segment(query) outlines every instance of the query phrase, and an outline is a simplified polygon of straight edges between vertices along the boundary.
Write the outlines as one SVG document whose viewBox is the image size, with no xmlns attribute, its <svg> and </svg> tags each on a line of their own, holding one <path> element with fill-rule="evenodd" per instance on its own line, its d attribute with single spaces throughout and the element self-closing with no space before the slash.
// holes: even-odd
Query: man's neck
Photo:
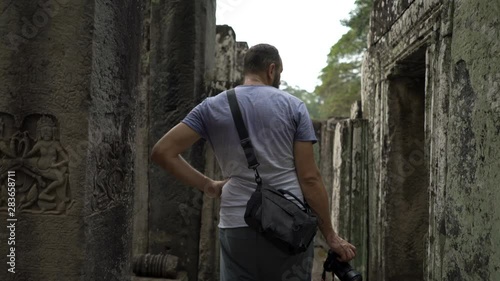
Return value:
<svg viewBox="0 0 500 281">
<path fill-rule="evenodd" d="M 243 86 L 244 85 L 267 85 L 259 75 L 253 74 L 249 74 L 245 75 Z"/>
</svg>

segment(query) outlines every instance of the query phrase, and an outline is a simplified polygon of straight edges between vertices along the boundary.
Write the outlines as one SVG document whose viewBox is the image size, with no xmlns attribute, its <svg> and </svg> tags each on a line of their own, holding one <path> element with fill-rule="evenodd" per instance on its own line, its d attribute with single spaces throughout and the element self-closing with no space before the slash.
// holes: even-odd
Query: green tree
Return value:
<svg viewBox="0 0 500 281">
<path fill-rule="evenodd" d="M 312 93 L 300 88 L 297 86 L 293 86 L 289 85 L 286 81 L 281 81 L 280 89 L 302 100 L 305 104 L 308 110 L 309 114 L 312 119 L 319 119 L 320 115 L 319 113 L 322 102 L 321 98 L 313 92 Z"/>
<path fill-rule="evenodd" d="M 368 31 L 370 15 L 372 8 L 373 0 L 356 0 L 355 3 L 356 8 L 351 12 L 349 18 L 341 21 L 344 26 L 350 28 L 348 32 L 344 34 L 338 42 L 332 46 L 327 58 L 327 66 L 323 69 L 319 78 L 321 81 L 321 85 L 317 86 L 314 93 L 324 101 L 320 106 L 319 113 L 319 117 L 323 118 L 334 117 L 349 117 L 351 104 L 360 99 L 361 81 L 361 66 L 363 53 L 366 49 L 366 39 Z"/>
</svg>

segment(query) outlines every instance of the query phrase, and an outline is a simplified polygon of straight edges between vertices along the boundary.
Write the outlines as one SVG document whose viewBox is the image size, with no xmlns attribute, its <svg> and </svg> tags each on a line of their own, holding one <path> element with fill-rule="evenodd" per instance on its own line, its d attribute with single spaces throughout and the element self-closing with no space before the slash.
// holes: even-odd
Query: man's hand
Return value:
<svg viewBox="0 0 500 281">
<path fill-rule="evenodd" d="M 339 255 L 339 261 L 343 262 L 347 262 L 351 260 L 355 257 L 356 253 L 356 247 L 337 235 L 336 234 L 329 237 L 327 238 L 327 242 L 329 246 L 333 251 Z"/>
<path fill-rule="evenodd" d="M 337 235 L 333 229 L 331 221 L 328 203 L 328 195 L 325 188 L 318 168 L 314 159 L 314 154 L 311 142 L 304 142 L 296 141 L 294 144 L 294 153 L 296 170 L 302 191 L 307 202 L 318 216 L 319 228 L 326 239 L 329 246 L 332 250 L 340 256 L 339 261 L 345 262 L 351 260 L 356 255 L 356 248 L 352 245 Z"/>
<path fill-rule="evenodd" d="M 208 178 L 194 168 L 182 158 L 181 154 L 184 152 L 196 142 L 200 139 L 200 135 L 195 131 L 184 123 L 180 123 L 164 135 L 154 146 L 152 150 L 151 157 L 152 161 L 173 175 L 177 179 L 188 185 L 195 187 L 201 191 L 205 191 L 205 186 L 209 187 L 212 180 Z M 213 186 L 215 196 L 219 185 L 217 184 Z"/>
<path fill-rule="evenodd" d="M 221 181 L 215 181 L 210 179 L 204 188 L 204 193 L 210 198 L 220 198 L 222 193 L 222 189 L 225 184 L 230 180 L 228 179 Z"/>
</svg>

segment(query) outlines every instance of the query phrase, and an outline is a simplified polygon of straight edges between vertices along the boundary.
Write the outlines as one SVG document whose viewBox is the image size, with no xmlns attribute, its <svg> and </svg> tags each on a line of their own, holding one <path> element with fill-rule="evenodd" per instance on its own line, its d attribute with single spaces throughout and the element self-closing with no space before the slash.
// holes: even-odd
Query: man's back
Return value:
<svg viewBox="0 0 500 281">
<path fill-rule="evenodd" d="M 291 255 L 283 251 L 261 233 L 247 226 L 244 219 L 246 204 L 255 187 L 253 171 L 247 168 L 247 162 L 241 147 L 230 109 L 226 94 L 223 93 L 215 97 L 209 98 L 192 110 L 184 120 L 166 133 L 153 147 L 151 155 L 152 160 L 183 182 L 209 194 L 221 196 L 221 214 L 219 228 L 221 281 L 246 280 L 252 281 L 269 280 L 311 280 L 312 264 L 314 249 L 312 244 L 301 254 Z M 258 159 L 261 164 L 259 171 L 265 184 L 275 188 L 286 188 L 300 198 L 305 198 L 321 222 L 318 226 L 331 249 L 340 255 L 341 261 L 348 261 L 355 256 L 355 247 L 338 236 L 333 229 L 328 204 L 328 196 L 315 161 L 312 143 L 317 142 L 312 124 L 305 106 L 300 100 L 278 89 L 283 69 L 283 64 L 278 51 L 274 46 L 267 44 L 259 44 L 252 47 L 246 52 L 244 62 L 244 86 L 236 87 L 236 95 Z M 211 143 L 225 177 L 232 177 L 228 180 L 218 181 L 210 178 L 195 169 L 180 156 L 195 143 L 201 136 Z"/>
<path fill-rule="evenodd" d="M 235 89 L 243 118 L 256 152 L 256 156 L 260 164 L 259 171 L 265 184 L 275 188 L 283 188 L 290 191 L 303 201 L 303 197 L 295 170 L 293 150 L 294 141 L 311 141 L 316 142 L 314 131 L 304 103 L 295 97 L 274 87 L 261 85 L 251 86 L 239 86 Z M 253 171 L 247 168 L 247 162 L 240 143 L 236 128 L 234 124 L 225 92 L 215 97 L 209 98 L 194 109 L 183 121 L 189 126 L 210 142 L 223 173 L 224 177 L 231 177 L 230 181 L 224 186 L 221 197 L 220 228 L 246 227 L 243 217 L 247 202 L 256 186 L 254 179 Z"/>
</svg>

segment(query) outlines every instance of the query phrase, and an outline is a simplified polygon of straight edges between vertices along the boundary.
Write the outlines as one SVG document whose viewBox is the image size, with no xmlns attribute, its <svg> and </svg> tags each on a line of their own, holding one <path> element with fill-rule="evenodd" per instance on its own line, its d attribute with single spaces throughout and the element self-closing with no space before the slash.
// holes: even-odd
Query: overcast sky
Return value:
<svg viewBox="0 0 500 281">
<path fill-rule="evenodd" d="M 354 7 L 354 0 L 311 0 L 307 1 L 287 0 L 217 0 L 217 25 L 228 24 L 235 30 L 237 41 L 246 41 L 250 46 L 262 43 L 268 43 L 277 47 L 283 60 L 284 68 L 281 79 L 291 84 L 312 92 L 319 83 L 318 77 L 322 68 L 326 66 L 326 60 L 331 46 L 348 30 L 340 24 L 340 20 L 348 17 L 349 13 Z"/>
</svg>

